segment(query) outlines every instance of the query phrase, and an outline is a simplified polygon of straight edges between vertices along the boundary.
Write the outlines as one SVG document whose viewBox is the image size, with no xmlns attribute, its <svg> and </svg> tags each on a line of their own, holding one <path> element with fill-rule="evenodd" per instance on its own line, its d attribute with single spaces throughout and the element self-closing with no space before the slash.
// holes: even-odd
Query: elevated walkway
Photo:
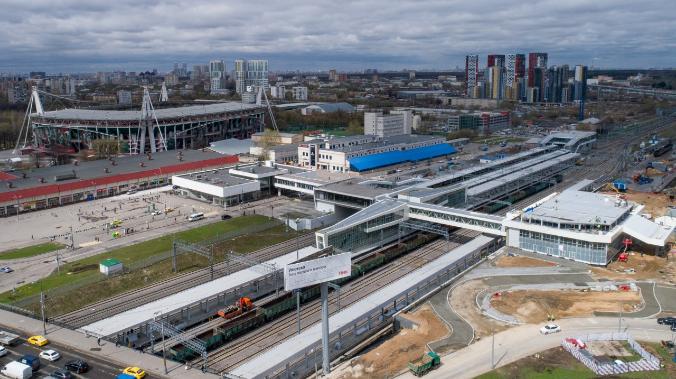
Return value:
<svg viewBox="0 0 676 379">
<path fill-rule="evenodd" d="M 418 204 L 408 203 L 408 217 L 412 219 L 416 219 L 450 226 L 478 231 L 487 234 L 497 236 L 507 236 L 503 227 L 503 217 L 482 213 L 469 211 L 430 204 Z"/>
</svg>

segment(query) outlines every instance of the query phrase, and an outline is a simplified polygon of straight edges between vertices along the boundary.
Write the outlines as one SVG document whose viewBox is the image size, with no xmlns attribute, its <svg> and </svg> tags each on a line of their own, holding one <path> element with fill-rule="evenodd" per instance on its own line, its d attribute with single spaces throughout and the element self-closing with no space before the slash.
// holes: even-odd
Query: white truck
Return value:
<svg viewBox="0 0 676 379">
<path fill-rule="evenodd" d="M 32 377 L 33 371 L 31 367 L 25 364 L 18 362 L 14 361 L 6 364 L 0 371 L 1 374 L 13 379 L 28 379 Z"/>
<path fill-rule="evenodd" d="M 19 335 L 2 330 L 0 330 L 0 344 L 7 346 L 13 345 L 14 344 L 20 341 L 20 339 Z"/>
</svg>

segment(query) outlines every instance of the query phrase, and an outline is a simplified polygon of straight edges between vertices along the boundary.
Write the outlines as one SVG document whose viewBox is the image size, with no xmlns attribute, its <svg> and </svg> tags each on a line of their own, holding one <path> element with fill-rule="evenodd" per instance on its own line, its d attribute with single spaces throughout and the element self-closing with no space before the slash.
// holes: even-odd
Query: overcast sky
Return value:
<svg viewBox="0 0 676 379">
<path fill-rule="evenodd" d="M 189 66 L 216 58 L 225 60 L 229 71 L 235 58 L 268 58 L 270 70 L 320 70 L 405 69 L 446 69 L 464 65 L 464 55 L 471 53 L 480 54 L 484 66 L 486 53 L 548 51 L 550 64 L 585 64 L 597 67 L 626 68 L 675 67 L 676 63 L 676 0 L 516 0 L 376 1 L 316 0 L 278 1 L 256 0 L 0 0 L 0 72 L 46 71 L 51 73 L 114 70 L 136 71 L 157 68 L 161 71 L 170 69 L 174 62 L 186 62 Z"/>
</svg>

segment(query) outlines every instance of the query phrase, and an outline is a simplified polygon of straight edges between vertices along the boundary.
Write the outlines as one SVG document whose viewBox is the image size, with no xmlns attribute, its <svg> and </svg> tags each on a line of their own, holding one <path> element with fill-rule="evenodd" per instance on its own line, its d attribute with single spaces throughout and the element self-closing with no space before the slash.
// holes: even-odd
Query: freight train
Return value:
<svg viewBox="0 0 676 379">
<path fill-rule="evenodd" d="M 296 298 L 293 293 L 288 292 L 263 304 L 255 306 L 249 298 L 241 298 L 235 305 L 219 310 L 215 316 L 228 320 L 216 330 L 211 336 L 201 338 L 209 351 L 213 350 L 242 335 L 296 308 Z M 366 273 L 391 261 L 402 255 L 430 242 L 439 237 L 436 235 L 424 233 L 410 237 L 407 241 L 387 246 L 357 260 L 352 265 L 351 276 L 338 280 L 336 284 L 341 285 L 361 276 Z M 186 347 L 179 345 L 169 350 L 175 361 L 186 362 L 198 356 L 198 354 Z M 306 303 L 320 297 L 319 285 L 301 289 L 300 294 L 301 303 Z"/>
</svg>

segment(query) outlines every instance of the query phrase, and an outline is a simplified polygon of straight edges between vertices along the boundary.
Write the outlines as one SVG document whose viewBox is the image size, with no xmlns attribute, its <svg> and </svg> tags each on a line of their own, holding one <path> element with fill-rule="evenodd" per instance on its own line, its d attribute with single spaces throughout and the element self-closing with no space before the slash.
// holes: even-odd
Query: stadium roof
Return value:
<svg viewBox="0 0 676 379">
<path fill-rule="evenodd" d="M 352 170 L 357 171 L 363 171 L 388 166 L 405 162 L 413 162 L 458 152 L 454 147 L 448 144 L 434 145 L 400 151 L 392 151 L 354 158 L 350 159 L 350 165 Z"/>
<path fill-rule="evenodd" d="M 68 120 L 74 119 L 83 120 L 89 120 L 136 121 L 140 120 L 142 114 L 141 110 L 128 111 L 110 110 L 76 109 L 64 109 L 61 110 L 45 112 L 44 115 L 32 114 L 33 118 L 59 119 Z M 201 115 L 253 110 L 262 107 L 254 104 L 247 104 L 236 102 L 219 103 L 196 105 L 181 107 L 155 109 L 155 114 L 158 119 L 168 119 Z"/>
</svg>

